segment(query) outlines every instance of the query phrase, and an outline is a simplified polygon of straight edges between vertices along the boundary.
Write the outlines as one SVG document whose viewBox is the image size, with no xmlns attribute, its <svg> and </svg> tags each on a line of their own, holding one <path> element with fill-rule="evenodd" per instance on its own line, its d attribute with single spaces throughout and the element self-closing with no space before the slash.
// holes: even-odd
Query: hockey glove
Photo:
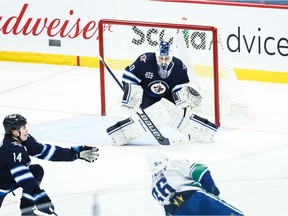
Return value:
<svg viewBox="0 0 288 216">
<path fill-rule="evenodd" d="M 195 108 L 196 107 L 200 104 L 202 100 L 202 96 L 196 90 L 190 86 L 186 85 L 185 85 L 180 89 L 182 90 L 177 91 L 172 94 L 175 104 L 179 107 L 184 108 L 190 106 L 191 108 Z"/>
<path fill-rule="evenodd" d="M 91 163 L 92 162 L 94 162 L 99 156 L 98 151 L 99 149 L 95 147 L 85 146 L 76 146 L 71 148 L 72 150 L 75 154 L 76 159 L 81 159 Z"/>
</svg>

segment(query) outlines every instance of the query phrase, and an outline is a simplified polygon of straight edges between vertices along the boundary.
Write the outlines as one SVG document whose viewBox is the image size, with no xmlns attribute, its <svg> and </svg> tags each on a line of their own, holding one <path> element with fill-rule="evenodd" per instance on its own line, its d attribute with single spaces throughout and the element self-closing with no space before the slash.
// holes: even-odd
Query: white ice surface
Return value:
<svg viewBox="0 0 288 216">
<path fill-rule="evenodd" d="M 257 113 L 256 121 L 225 127 L 221 127 L 213 144 L 183 144 L 167 146 L 159 146 L 150 135 L 140 138 L 131 144 L 123 147 L 114 147 L 105 132 L 106 128 L 115 123 L 119 118 L 114 116 L 105 117 L 99 116 L 100 110 L 99 75 L 97 69 L 66 66 L 62 66 L 0 62 L 0 116 L 1 122 L 7 114 L 18 113 L 23 115 L 28 119 L 30 127 L 30 133 L 41 142 L 55 144 L 65 147 L 82 144 L 94 145 L 100 148 L 100 157 L 98 161 L 92 164 L 82 161 L 76 161 L 71 163 L 42 161 L 33 158 L 31 162 L 41 164 L 45 170 L 45 175 L 41 186 L 50 196 L 55 206 L 57 214 L 61 216 L 86 215 L 163 215 L 162 209 L 154 200 L 150 194 L 150 174 L 145 163 L 145 157 L 148 152 L 157 149 L 163 150 L 171 159 L 178 158 L 186 158 L 194 161 L 208 164 L 221 193 L 221 197 L 229 203 L 239 208 L 247 215 L 286 215 L 288 211 L 287 199 L 288 189 L 288 119 L 287 115 L 288 105 L 287 97 L 288 93 L 288 85 L 254 82 L 241 82 L 242 89 L 249 103 Z M 20 215 L 19 206 L 19 199 L 21 195 L 21 190 L 17 189 L 14 197 L 11 193 L 6 197 L 0 210 L 0 215 Z M 108 85 L 109 90 L 122 94 L 113 82 Z M 162 128 L 162 133 L 167 135 L 168 131 Z"/>
</svg>

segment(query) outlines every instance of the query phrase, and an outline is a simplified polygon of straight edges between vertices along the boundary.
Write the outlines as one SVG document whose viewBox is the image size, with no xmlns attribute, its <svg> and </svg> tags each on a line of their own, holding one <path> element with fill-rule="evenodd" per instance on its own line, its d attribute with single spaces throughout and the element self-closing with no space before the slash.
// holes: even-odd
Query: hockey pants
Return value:
<svg viewBox="0 0 288 216">
<path fill-rule="evenodd" d="M 217 197 L 205 192 L 199 191 L 197 191 L 186 200 L 181 207 L 177 209 L 173 214 L 174 215 L 244 215 L 241 211 L 230 205 L 224 201 Z"/>
</svg>

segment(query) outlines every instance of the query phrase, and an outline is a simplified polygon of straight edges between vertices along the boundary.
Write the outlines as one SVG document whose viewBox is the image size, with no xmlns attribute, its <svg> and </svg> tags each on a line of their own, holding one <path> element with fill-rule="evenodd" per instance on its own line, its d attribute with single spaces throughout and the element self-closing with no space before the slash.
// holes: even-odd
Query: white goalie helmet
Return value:
<svg viewBox="0 0 288 216">
<path fill-rule="evenodd" d="M 154 171 L 157 168 L 161 168 L 168 160 L 167 156 L 162 152 L 158 151 L 155 151 L 147 155 L 146 159 L 147 165 L 150 171 Z"/>
<path fill-rule="evenodd" d="M 170 74 L 174 65 L 174 64 L 172 61 L 173 56 L 170 43 L 169 42 L 161 41 L 159 44 L 159 46 L 156 52 L 156 57 L 158 68 L 158 73 L 161 78 L 167 78 Z"/>
</svg>

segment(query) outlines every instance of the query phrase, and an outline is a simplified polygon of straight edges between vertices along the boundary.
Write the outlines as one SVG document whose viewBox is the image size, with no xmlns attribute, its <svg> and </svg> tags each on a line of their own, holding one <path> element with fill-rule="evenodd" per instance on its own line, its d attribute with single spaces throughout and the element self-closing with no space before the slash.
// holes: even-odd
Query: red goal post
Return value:
<svg viewBox="0 0 288 216">
<path fill-rule="evenodd" d="M 169 29 L 176 29 L 174 30 L 181 29 L 199 31 L 204 31 L 211 32 L 212 36 L 212 41 L 216 41 L 216 43 L 212 42 L 211 46 L 213 50 L 213 78 L 214 100 L 214 111 L 215 123 L 220 126 L 220 114 L 219 91 L 219 87 L 218 64 L 218 35 L 217 28 L 213 26 L 207 26 L 176 23 L 152 22 L 142 21 L 118 20 L 114 19 L 101 19 L 98 24 L 99 38 L 98 36 L 99 44 L 99 58 L 105 60 L 105 45 L 104 43 L 105 39 L 104 35 L 104 31 L 107 26 L 122 26 L 135 26 L 156 28 Z M 100 94 L 101 100 L 101 115 L 104 116 L 106 115 L 106 101 L 105 78 L 105 68 L 102 62 L 100 60 L 100 88 L 101 96 Z M 118 42 L 121 43 L 121 41 Z"/>
</svg>

